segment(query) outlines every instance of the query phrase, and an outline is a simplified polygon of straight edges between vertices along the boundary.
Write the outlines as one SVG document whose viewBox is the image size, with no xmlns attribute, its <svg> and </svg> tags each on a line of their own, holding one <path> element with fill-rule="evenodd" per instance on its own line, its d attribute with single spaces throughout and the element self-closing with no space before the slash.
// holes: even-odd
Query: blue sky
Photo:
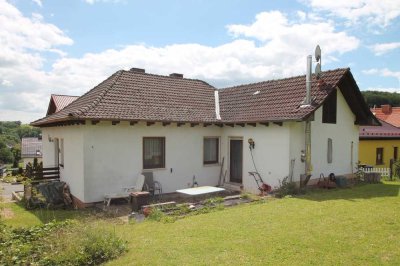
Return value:
<svg viewBox="0 0 400 266">
<path fill-rule="evenodd" d="M 0 0 L 0 106 L 0 120 L 21 120 L 26 123 L 45 115 L 50 94 L 81 95 L 117 70 L 133 67 L 145 68 L 147 72 L 167 75 L 173 72 L 183 73 L 185 77 L 202 79 L 217 87 L 222 87 L 239 84 L 304 74 L 307 54 L 312 54 L 316 45 L 320 44 L 322 51 L 322 70 L 349 66 L 361 90 L 374 89 L 386 91 L 400 91 L 400 0 L 342 0 L 256 1 L 225 0 L 215 1 L 190 0 L 184 1 L 72 0 L 47 1 L 43 0 Z"/>
</svg>

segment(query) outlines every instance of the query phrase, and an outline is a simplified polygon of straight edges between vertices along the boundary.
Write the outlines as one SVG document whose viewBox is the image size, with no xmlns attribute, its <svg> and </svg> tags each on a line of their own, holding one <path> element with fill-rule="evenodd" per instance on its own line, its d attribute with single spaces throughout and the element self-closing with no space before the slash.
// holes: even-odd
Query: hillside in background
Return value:
<svg viewBox="0 0 400 266">
<path fill-rule="evenodd" d="M 392 106 L 400 106 L 400 94 L 396 92 L 391 93 L 391 92 L 371 91 L 363 91 L 361 92 L 369 107 L 375 107 L 373 106 L 379 107 L 383 104 L 389 104 Z"/>
<path fill-rule="evenodd" d="M 20 145 L 22 137 L 38 137 L 42 134 L 40 128 L 34 128 L 29 125 L 23 124 L 19 121 L 0 121 L 0 164 L 5 163 L 5 164 L 12 163 L 15 165 L 18 165 L 18 163 L 21 158 L 20 152 L 21 148 Z"/>
</svg>

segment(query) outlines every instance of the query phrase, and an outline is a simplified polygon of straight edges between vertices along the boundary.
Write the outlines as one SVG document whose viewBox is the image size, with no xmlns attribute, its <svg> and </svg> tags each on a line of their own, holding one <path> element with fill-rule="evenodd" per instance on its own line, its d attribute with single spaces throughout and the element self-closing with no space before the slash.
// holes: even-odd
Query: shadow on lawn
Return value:
<svg viewBox="0 0 400 266">
<path fill-rule="evenodd" d="M 359 185 L 349 188 L 342 188 L 338 189 L 326 190 L 320 189 L 312 190 L 308 193 L 299 197 L 303 199 L 315 201 L 321 201 L 336 200 L 340 199 L 347 200 L 368 199 L 380 197 L 399 197 L 400 186 L 400 182 L 385 182 L 387 183 L 369 184 L 363 184 Z"/>
</svg>

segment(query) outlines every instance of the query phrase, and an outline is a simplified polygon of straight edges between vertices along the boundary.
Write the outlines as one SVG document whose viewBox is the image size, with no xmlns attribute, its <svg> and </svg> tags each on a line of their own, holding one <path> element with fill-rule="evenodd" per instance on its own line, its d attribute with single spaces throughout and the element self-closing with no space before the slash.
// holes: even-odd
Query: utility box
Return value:
<svg viewBox="0 0 400 266">
<path fill-rule="evenodd" d="M 343 176 L 336 176 L 336 178 L 335 182 L 338 187 L 347 187 L 347 178 Z"/>
<path fill-rule="evenodd" d="M 130 193 L 130 199 L 131 203 L 132 211 L 137 212 L 141 209 L 142 206 L 147 205 L 149 204 L 150 194 L 150 192 L 144 191 L 140 192 L 134 192 Z"/>
</svg>

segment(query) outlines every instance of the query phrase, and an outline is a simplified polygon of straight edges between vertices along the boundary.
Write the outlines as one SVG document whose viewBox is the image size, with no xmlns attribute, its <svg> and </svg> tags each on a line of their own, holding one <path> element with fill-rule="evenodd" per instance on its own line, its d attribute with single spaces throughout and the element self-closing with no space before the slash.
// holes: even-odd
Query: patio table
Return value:
<svg viewBox="0 0 400 266">
<path fill-rule="evenodd" d="M 196 187 L 184 189 L 176 190 L 176 192 L 191 196 L 193 197 L 193 200 L 196 200 L 196 196 L 208 194 L 218 192 L 226 190 L 224 188 L 209 186 L 199 186 L 201 187 Z"/>
</svg>

